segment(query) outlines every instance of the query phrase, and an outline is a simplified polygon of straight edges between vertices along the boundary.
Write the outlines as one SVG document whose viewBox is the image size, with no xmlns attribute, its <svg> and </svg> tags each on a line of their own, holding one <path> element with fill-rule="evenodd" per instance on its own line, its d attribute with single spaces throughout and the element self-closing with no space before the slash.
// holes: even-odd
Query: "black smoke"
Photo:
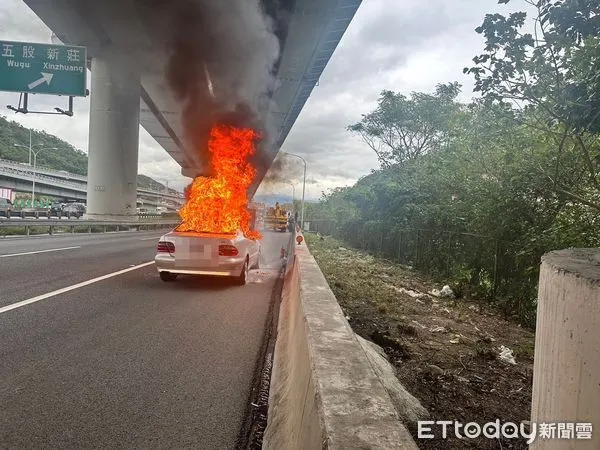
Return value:
<svg viewBox="0 0 600 450">
<path fill-rule="evenodd" d="M 263 156 L 268 139 L 264 113 L 269 103 L 269 94 L 273 90 L 275 78 L 273 72 L 279 56 L 280 43 L 275 33 L 275 21 L 265 13 L 260 0 L 232 0 L 226 1 L 204 0 L 165 0 L 161 4 L 164 17 L 168 24 L 167 46 L 168 58 L 166 77 L 175 97 L 182 105 L 182 122 L 187 147 L 201 163 L 204 174 L 210 166 L 207 145 L 210 130 L 214 124 L 223 123 L 241 127 L 250 127 L 258 131 L 262 138 L 258 145 L 259 150 L 253 163 L 258 166 L 268 159 Z"/>
<path fill-rule="evenodd" d="M 285 43 L 289 21 L 295 8 L 295 0 L 65 0 L 84 17 L 97 16 L 102 26 L 92 30 L 99 40 L 97 51 L 118 59 L 118 64 L 133 65 L 142 73 L 153 77 L 159 70 L 167 81 L 166 86 L 179 105 L 184 144 L 199 173 L 207 173 L 210 166 L 207 144 L 210 130 L 215 123 L 222 123 L 254 128 L 261 136 L 257 154 L 252 162 L 263 175 L 272 160 L 273 142 L 277 133 L 268 122 L 269 109 L 277 110 L 270 98 L 276 87 L 276 76 L 281 48 Z"/>
</svg>

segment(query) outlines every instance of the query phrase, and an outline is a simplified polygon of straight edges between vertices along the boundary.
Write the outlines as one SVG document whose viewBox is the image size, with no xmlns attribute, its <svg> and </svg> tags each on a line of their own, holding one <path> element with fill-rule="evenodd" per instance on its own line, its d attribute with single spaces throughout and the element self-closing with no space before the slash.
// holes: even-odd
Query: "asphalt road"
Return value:
<svg viewBox="0 0 600 450">
<path fill-rule="evenodd" d="M 175 283 L 163 283 L 152 262 L 159 232 L 98 234 L 0 239 L 0 419 L 0 448 L 184 448 L 225 449 L 234 447 L 244 416 L 278 271 L 280 247 L 289 240 L 289 234 L 267 234 L 263 242 L 261 270 L 251 272 L 250 283 L 245 286 L 235 286 L 223 279 L 180 277 Z"/>
</svg>

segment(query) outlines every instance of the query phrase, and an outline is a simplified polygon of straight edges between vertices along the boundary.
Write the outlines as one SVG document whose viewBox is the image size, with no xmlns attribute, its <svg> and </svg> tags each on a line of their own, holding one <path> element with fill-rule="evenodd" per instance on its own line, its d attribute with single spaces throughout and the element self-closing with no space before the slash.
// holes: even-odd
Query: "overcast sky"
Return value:
<svg viewBox="0 0 600 450">
<path fill-rule="evenodd" d="M 498 5 L 496 0 L 364 0 L 361 6 L 284 144 L 282 150 L 304 156 L 308 162 L 307 198 L 319 198 L 321 192 L 333 187 L 351 184 L 378 166 L 375 154 L 357 137 L 345 130 L 346 126 L 360 120 L 361 115 L 373 109 L 381 89 L 388 89 L 409 93 L 413 91 L 432 91 L 437 83 L 457 81 L 463 85 L 462 99 L 467 100 L 472 96 L 472 78 L 462 74 L 462 68 L 471 65 L 471 59 L 483 49 L 483 39 L 473 31 L 489 12 L 509 12 L 515 5 Z M 88 144 L 89 99 L 76 98 L 74 117 L 15 114 L 6 108 L 7 104 L 17 105 L 18 94 L 0 92 L 0 114 L 23 124 L 58 136 L 86 152 Z M 50 43 L 51 32 L 21 0 L 0 0 L 0 40 L 18 40 Z M 140 127 L 139 172 L 182 187 L 183 181 L 178 164 Z M 30 110 L 37 104 L 46 109 L 56 106 L 67 107 L 66 100 L 60 97 L 31 96 Z M 296 180 L 297 196 L 301 191 L 301 165 L 296 165 L 289 175 Z M 276 191 L 291 193 L 291 186 L 281 185 L 260 191 Z"/>
</svg>

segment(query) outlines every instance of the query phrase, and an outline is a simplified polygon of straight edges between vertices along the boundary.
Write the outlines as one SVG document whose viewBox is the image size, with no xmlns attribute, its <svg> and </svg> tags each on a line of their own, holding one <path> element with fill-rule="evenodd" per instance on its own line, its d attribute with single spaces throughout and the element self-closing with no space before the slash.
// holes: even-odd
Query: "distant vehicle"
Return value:
<svg viewBox="0 0 600 450">
<path fill-rule="evenodd" d="M 12 211 L 13 206 L 12 202 L 8 199 L 4 198 L 0 198 L 0 211 Z"/>
<path fill-rule="evenodd" d="M 78 218 L 84 215 L 86 211 L 86 205 L 82 203 L 69 203 L 63 206 L 62 213 L 65 214 L 69 213 L 72 216 L 74 216 Z"/>
<path fill-rule="evenodd" d="M 265 215 L 264 222 L 265 226 L 268 230 L 279 231 L 285 232 L 288 228 L 288 224 L 289 216 L 288 212 L 284 209 L 280 207 L 278 201 L 273 209 L 273 207 L 268 208 Z"/>
<path fill-rule="evenodd" d="M 246 238 L 241 231 L 232 233 L 183 232 L 176 229 L 160 237 L 158 242 L 155 263 L 161 279 L 166 282 L 175 280 L 179 274 L 225 276 L 235 278 L 237 284 L 243 285 L 247 282 L 249 270 L 259 267 L 260 251 L 260 245 L 259 241 Z"/>
<path fill-rule="evenodd" d="M 60 202 L 55 202 L 50 205 L 50 213 L 53 215 L 57 215 L 62 213 L 64 208 L 65 204 Z"/>
</svg>

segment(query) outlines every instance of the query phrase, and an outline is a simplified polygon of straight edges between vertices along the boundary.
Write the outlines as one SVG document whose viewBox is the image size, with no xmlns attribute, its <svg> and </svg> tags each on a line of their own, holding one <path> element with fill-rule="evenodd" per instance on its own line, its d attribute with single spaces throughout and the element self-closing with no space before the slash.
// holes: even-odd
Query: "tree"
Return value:
<svg viewBox="0 0 600 450">
<path fill-rule="evenodd" d="M 420 156 L 439 149 L 447 141 L 448 124 L 457 107 L 455 100 L 460 91 L 461 86 L 455 82 L 447 84 L 438 84 L 434 94 L 414 92 L 408 97 L 402 94 L 386 90 L 381 92 L 377 108 L 369 114 L 363 115 L 360 122 L 349 126 L 348 130 L 358 133 L 369 146 L 377 155 L 382 167 L 389 167 L 394 164 L 400 164 L 414 160 Z"/>
<path fill-rule="evenodd" d="M 551 181 L 553 192 L 600 211 L 597 195 L 600 190 L 600 147 L 596 133 L 600 130 L 600 42 L 598 18 L 600 13 L 600 3 L 594 0 L 540 0 L 536 2 L 525 0 L 536 12 L 534 34 L 522 32 L 527 18 L 527 12 L 514 12 L 506 16 L 495 14 L 486 15 L 482 25 L 475 30 L 486 38 L 485 52 L 473 59 L 476 65 L 463 71 L 474 75 L 476 82 L 475 91 L 480 91 L 491 104 L 510 103 L 525 124 L 542 132 L 549 149 L 545 163 L 539 165 L 539 175 Z M 576 176 L 566 183 L 564 177 L 566 167 L 575 170 Z M 573 162 L 575 153 L 581 163 L 571 168 L 568 162 Z M 501 4 L 509 0 L 500 0 Z"/>
</svg>

